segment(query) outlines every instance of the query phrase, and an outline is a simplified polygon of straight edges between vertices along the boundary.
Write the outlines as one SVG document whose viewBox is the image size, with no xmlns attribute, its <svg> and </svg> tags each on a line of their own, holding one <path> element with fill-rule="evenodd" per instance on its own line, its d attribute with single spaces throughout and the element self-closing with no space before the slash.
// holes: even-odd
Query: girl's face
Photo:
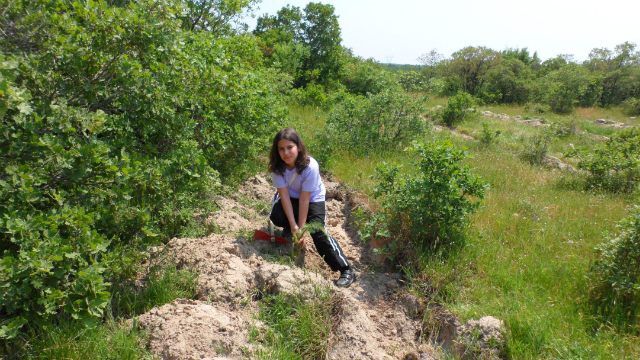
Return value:
<svg viewBox="0 0 640 360">
<path fill-rule="evenodd" d="M 285 139 L 281 139 L 283 140 L 278 141 L 278 151 L 281 158 L 285 163 L 289 170 L 294 169 L 296 160 L 298 156 L 298 148 L 295 142 Z"/>
</svg>

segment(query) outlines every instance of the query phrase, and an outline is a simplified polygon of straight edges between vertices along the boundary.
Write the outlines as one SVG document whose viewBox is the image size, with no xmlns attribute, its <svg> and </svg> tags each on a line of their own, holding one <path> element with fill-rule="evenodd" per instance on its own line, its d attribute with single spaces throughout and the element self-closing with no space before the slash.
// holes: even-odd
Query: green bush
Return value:
<svg viewBox="0 0 640 360">
<path fill-rule="evenodd" d="M 578 164 L 578 168 L 588 172 L 587 185 L 589 189 L 600 189 L 613 192 L 631 192 L 637 189 L 638 181 L 640 178 L 640 129 L 634 127 L 627 129 L 616 135 L 602 146 L 597 147 L 594 152 L 586 155 Z"/>
<path fill-rule="evenodd" d="M 218 188 L 221 175 L 230 180 L 247 169 L 251 160 L 264 150 L 285 110 L 279 106 L 277 73 L 260 68 L 261 54 L 252 37 L 217 37 L 205 31 L 189 31 L 182 29 L 181 2 L 136 1 L 113 7 L 109 2 L 33 1 L 18 0 L 2 14 L 17 28 L 37 28 L 42 34 L 25 42 L 21 32 L 11 32 L 0 38 L 1 50 L 12 53 L 0 61 L 0 159 L 0 250 L 3 254 L 0 264 L 0 336 L 11 337 L 26 323 L 39 324 L 63 311 L 90 326 L 96 325 L 109 301 L 111 284 L 132 275 L 131 265 L 141 245 L 163 241 L 181 233 L 186 225 L 195 223 L 194 214 L 213 208 L 207 196 Z"/>
<path fill-rule="evenodd" d="M 474 106 L 475 106 L 475 102 L 472 96 L 464 92 L 460 92 L 449 98 L 447 105 L 444 107 L 439 109 L 437 115 L 445 125 L 452 126 L 460 122 L 472 112 L 468 110 Z"/>
<path fill-rule="evenodd" d="M 365 95 L 370 94 L 377 94 L 386 89 L 401 90 L 395 75 L 391 72 L 384 69 L 381 65 L 370 59 L 365 61 L 356 58 L 354 61 L 344 66 L 341 73 L 341 83 L 346 87 L 347 91 L 353 94 Z"/>
<path fill-rule="evenodd" d="M 635 116 L 640 115 L 640 98 L 630 98 L 622 103 L 622 108 L 624 113 L 629 116 Z"/>
<path fill-rule="evenodd" d="M 544 131 L 541 133 L 533 136 L 526 141 L 520 154 L 520 157 L 525 161 L 532 165 L 542 165 L 546 164 L 547 160 L 548 147 L 553 135 L 548 131 Z"/>
<path fill-rule="evenodd" d="M 416 144 L 412 150 L 417 155 L 417 161 L 413 165 L 416 169 L 404 174 L 400 174 L 400 169 L 397 165 L 381 164 L 376 171 L 376 176 L 379 182 L 374 195 L 381 200 L 381 213 L 377 215 L 380 224 L 371 235 L 387 237 L 393 239 L 388 248 L 392 255 L 407 255 L 418 248 L 447 244 L 467 224 L 469 217 L 480 205 L 478 199 L 482 199 L 488 186 L 477 176 L 472 174 L 469 166 L 459 164 L 469 156 L 465 150 L 456 150 L 449 141 L 423 144 Z"/>
<path fill-rule="evenodd" d="M 492 130 L 488 122 L 483 122 L 482 125 L 483 129 L 480 135 L 480 142 L 486 146 L 488 146 L 494 142 L 501 133 L 501 131 L 499 130 Z"/>
<path fill-rule="evenodd" d="M 638 332 L 638 309 L 640 309 L 640 208 L 636 206 L 630 217 L 621 221 L 618 226 L 620 232 L 615 236 L 609 236 L 606 241 L 596 248 L 597 258 L 591 266 L 588 277 L 590 305 L 592 310 L 601 321 L 629 331 L 628 325 L 635 325 L 634 331 Z"/>
<path fill-rule="evenodd" d="M 341 103 L 335 106 L 328 115 L 326 131 L 319 142 L 324 147 L 323 152 L 330 153 L 342 150 L 350 151 L 356 154 L 363 155 L 377 151 L 401 148 L 403 144 L 406 146 L 426 132 L 425 121 L 421 115 L 424 102 L 398 91 L 386 90 L 374 95 L 362 96 L 351 96 L 344 94 Z"/>
</svg>

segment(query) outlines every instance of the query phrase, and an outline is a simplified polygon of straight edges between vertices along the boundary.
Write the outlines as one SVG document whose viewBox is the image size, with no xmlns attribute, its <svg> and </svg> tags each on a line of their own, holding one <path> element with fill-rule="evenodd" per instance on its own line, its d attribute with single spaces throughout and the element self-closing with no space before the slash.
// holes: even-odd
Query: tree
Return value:
<svg viewBox="0 0 640 360">
<path fill-rule="evenodd" d="M 238 23 L 241 19 L 242 13 L 256 4 L 260 0 L 185 0 L 183 3 L 185 7 L 183 14 L 183 26 L 187 29 L 193 31 L 198 29 L 208 31 L 214 34 L 222 35 L 227 34 L 231 31 L 233 23 Z"/>
<path fill-rule="evenodd" d="M 325 84 L 333 80 L 337 79 L 340 71 L 342 57 L 341 32 L 337 17 L 334 13 L 336 9 L 331 5 L 311 2 L 305 8 L 305 21 L 303 24 L 304 38 L 306 43 L 310 49 L 310 55 L 304 67 L 307 73 L 303 86 L 310 81 L 316 80 L 321 83 Z"/>
<path fill-rule="evenodd" d="M 444 59 L 444 54 L 438 53 L 437 49 L 433 49 L 428 52 L 421 55 L 416 60 L 423 65 L 423 72 L 425 76 L 427 81 L 435 76 L 435 69 L 438 64 Z"/>
<path fill-rule="evenodd" d="M 466 92 L 473 96 L 481 89 L 486 79 L 486 75 L 489 69 L 501 60 L 502 55 L 494 50 L 482 46 L 478 47 L 466 47 L 452 54 L 452 59 L 443 65 L 443 71 L 449 84 L 449 90 L 453 92 L 462 91 Z"/>
<path fill-rule="evenodd" d="M 267 57 L 271 56 L 276 44 L 288 43 L 292 42 L 299 43 L 304 43 L 303 25 L 302 24 L 304 15 L 299 7 L 287 5 L 277 12 L 277 15 L 273 16 L 266 14 L 258 18 L 257 25 L 253 33 L 262 40 L 263 53 Z"/>
<path fill-rule="evenodd" d="M 634 82 L 634 72 L 638 73 L 638 67 L 640 64 L 640 52 L 635 51 L 636 47 L 634 43 L 625 42 L 624 44 L 617 45 L 613 51 L 606 48 L 596 48 L 591 51 L 589 55 L 589 59 L 585 61 L 584 66 L 601 79 L 600 84 L 600 95 L 599 102 L 600 106 L 617 105 L 621 103 L 626 99 L 630 97 L 630 93 L 634 93 L 634 85 L 637 86 Z"/>
<path fill-rule="evenodd" d="M 266 57 L 272 57 L 276 44 L 289 43 L 303 44 L 309 50 L 297 51 L 297 55 L 304 52 L 305 56 L 302 58 L 302 66 L 294 80 L 294 87 L 303 87 L 311 82 L 326 85 L 338 79 L 345 55 L 345 51 L 341 45 L 341 32 L 338 21 L 338 17 L 334 14 L 335 8 L 331 5 L 311 2 L 304 9 L 304 13 L 297 7 L 287 6 L 278 11 L 277 16 L 264 15 L 258 19 L 258 24 L 253 33 L 262 40 L 263 52 Z"/>
</svg>

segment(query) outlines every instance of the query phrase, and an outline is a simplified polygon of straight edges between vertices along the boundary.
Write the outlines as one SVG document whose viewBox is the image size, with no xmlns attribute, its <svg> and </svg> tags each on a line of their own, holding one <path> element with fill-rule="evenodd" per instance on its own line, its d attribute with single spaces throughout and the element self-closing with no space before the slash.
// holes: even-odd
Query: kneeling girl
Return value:
<svg viewBox="0 0 640 360">
<path fill-rule="evenodd" d="M 325 226 L 326 211 L 325 202 L 326 189 L 320 175 L 318 162 L 307 154 L 305 146 L 299 134 L 292 128 L 285 128 L 276 134 L 270 153 L 269 169 L 272 174 L 273 185 L 278 189 L 274 197 L 270 218 L 274 225 L 284 228 L 283 234 L 287 235 L 298 232 L 307 222 L 316 222 Z M 341 275 L 336 285 L 342 287 L 347 287 L 355 280 L 356 276 L 339 245 L 335 239 L 329 235 L 325 227 L 325 231 L 318 231 L 311 234 L 316 249 L 333 271 L 340 271 Z"/>
</svg>

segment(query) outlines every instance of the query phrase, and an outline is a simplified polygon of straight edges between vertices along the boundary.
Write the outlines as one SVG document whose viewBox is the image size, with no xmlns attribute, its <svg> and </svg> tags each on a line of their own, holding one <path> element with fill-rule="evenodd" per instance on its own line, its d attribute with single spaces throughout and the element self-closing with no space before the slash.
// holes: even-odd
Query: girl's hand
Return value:
<svg viewBox="0 0 640 360">
<path fill-rule="evenodd" d="M 295 234 L 301 229 L 297 226 L 299 225 L 292 225 L 291 228 L 291 232 L 293 235 L 297 235 Z"/>
</svg>

